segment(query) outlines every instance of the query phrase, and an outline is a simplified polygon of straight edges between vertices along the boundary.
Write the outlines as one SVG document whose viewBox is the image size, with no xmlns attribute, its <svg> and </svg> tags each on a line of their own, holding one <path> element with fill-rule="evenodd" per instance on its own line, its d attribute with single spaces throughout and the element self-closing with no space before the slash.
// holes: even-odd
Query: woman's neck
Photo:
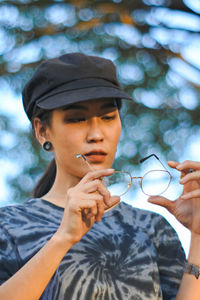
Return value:
<svg viewBox="0 0 200 300">
<path fill-rule="evenodd" d="M 48 193 L 41 198 L 52 203 L 56 205 L 64 208 L 66 204 L 67 198 L 67 193 L 68 189 L 76 185 L 80 180 L 80 179 L 75 177 L 68 174 L 67 175 L 62 174 L 59 172 L 57 172 L 56 177 L 54 183 Z"/>
</svg>

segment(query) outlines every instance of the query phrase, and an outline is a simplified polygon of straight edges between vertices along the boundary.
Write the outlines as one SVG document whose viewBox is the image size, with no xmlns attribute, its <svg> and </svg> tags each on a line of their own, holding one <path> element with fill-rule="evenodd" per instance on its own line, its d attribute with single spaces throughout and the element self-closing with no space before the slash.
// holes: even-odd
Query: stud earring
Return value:
<svg viewBox="0 0 200 300">
<path fill-rule="evenodd" d="M 52 143 L 48 141 L 46 141 L 45 143 L 44 141 L 43 148 L 45 151 L 51 151 L 52 149 Z"/>
</svg>

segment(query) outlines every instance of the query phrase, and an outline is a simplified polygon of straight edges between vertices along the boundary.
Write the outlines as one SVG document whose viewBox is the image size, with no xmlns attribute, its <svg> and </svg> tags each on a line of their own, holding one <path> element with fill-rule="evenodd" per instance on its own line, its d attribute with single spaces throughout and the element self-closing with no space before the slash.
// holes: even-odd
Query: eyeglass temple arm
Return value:
<svg viewBox="0 0 200 300">
<path fill-rule="evenodd" d="M 152 154 L 148 156 L 143 158 L 139 161 L 141 163 L 153 156 L 158 160 L 160 161 L 157 155 L 156 154 Z"/>
<path fill-rule="evenodd" d="M 78 154 L 77 153 L 76 158 L 82 158 L 84 162 L 88 165 L 90 169 L 94 171 L 95 170 L 90 164 L 87 160 L 85 156 L 80 154 Z"/>
<path fill-rule="evenodd" d="M 156 154 L 152 154 L 144 158 L 139 161 L 141 163 L 145 161 L 151 157 L 153 156 L 159 161 L 166 171 L 168 171 L 164 165 L 161 161 Z"/>
</svg>

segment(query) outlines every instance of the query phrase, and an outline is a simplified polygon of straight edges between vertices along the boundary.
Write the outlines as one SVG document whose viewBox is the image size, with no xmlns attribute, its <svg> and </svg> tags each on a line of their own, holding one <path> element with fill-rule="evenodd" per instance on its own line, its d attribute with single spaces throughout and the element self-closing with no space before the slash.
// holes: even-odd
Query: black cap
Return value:
<svg viewBox="0 0 200 300">
<path fill-rule="evenodd" d="M 122 90 L 116 76 L 116 69 L 112 61 L 101 57 L 94 56 L 90 56 L 80 53 L 69 53 L 56 58 L 47 60 L 41 63 L 36 70 L 32 78 L 28 81 L 23 90 L 23 103 L 25 111 L 29 119 L 31 120 L 35 105 L 44 109 L 54 109 L 78 102 L 95 99 L 106 98 L 122 98 L 132 100 L 132 98 Z"/>
</svg>

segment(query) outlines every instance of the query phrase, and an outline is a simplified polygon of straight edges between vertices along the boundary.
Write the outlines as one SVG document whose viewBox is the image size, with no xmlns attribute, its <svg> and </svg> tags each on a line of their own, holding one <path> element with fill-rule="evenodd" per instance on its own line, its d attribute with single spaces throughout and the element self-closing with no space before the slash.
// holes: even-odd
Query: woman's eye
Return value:
<svg viewBox="0 0 200 300">
<path fill-rule="evenodd" d="M 105 115 L 101 118 L 104 120 L 108 120 L 106 121 L 113 120 L 117 117 L 116 116 L 115 113 L 114 115 Z"/>
<path fill-rule="evenodd" d="M 86 119 L 82 117 L 76 117 L 72 118 L 67 118 L 66 121 L 68 123 L 75 123 L 84 122 Z"/>
</svg>

